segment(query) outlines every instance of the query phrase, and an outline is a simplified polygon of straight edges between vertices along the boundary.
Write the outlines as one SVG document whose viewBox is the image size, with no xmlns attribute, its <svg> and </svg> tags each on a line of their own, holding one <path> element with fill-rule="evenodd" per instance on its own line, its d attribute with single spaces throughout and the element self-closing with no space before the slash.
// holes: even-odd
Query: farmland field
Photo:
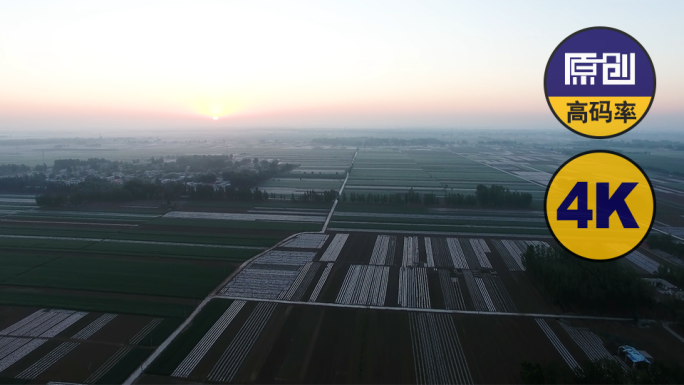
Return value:
<svg viewBox="0 0 684 385">
<path fill-rule="evenodd" d="M 635 334 L 629 315 L 603 320 L 564 312 L 545 297 L 527 274 L 521 256 L 529 245 L 554 245 L 541 210 L 547 179 L 568 156 L 533 148 L 458 145 L 437 147 L 377 147 L 359 148 L 261 144 L 231 147 L 216 143 L 196 153 L 231 153 L 243 158 L 278 159 L 301 166 L 262 183 L 258 187 L 277 196 L 267 201 L 179 201 L 172 211 L 158 202 L 96 203 L 49 209 L 36 207 L 34 195 L 0 194 L 0 322 L 0 381 L 16 382 L 52 380 L 81 383 L 120 383 L 143 364 L 137 383 L 233 382 L 238 383 L 518 383 L 521 361 L 550 362 L 574 368 L 595 357 L 612 357 L 619 343 L 635 343 L 658 356 L 684 363 L 682 351 L 659 324 Z M 534 196 L 532 206 L 523 210 L 415 204 L 366 204 L 340 199 L 327 223 L 332 204 L 292 201 L 289 197 L 309 191 L 340 190 L 349 172 L 344 194 L 432 193 L 441 198 L 450 193 L 474 194 L 477 184 L 495 184 Z M 684 179 L 649 170 L 659 198 L 658 228 L 674 234 L 684 229 Z M 643 246 L 619 262 L 632 267 L 642 277 L 653 277 L 659 266 L 673 262 Z M 10 329 L 33 315 L 49 323 L 52 316 L 75 321 L 52 335 L 14 335 Z M 118 148 L 133 157 L 145 152 Z M 102 327 L 86 339 L 84 330 Z M 168 345 L 159 346 L 173 333 Z"/>
<path fill-rule="evenodd" d="M 301 234 L 252 260 L 219 291 L 197 317 L 147 369 L 139 379 L 139 383 L 179 382 L 290 383 L 518 383 L 521 361 L 555 363 L 572 369 L 599 358 L 613 359 L 619 343 L 637 343 L 662 357 L 684 363 L 684 355 L 664 328 L 654 326 L 635 335 L 630 318 L 606 318 L 565 314 L 546 300 L 527 276 L 520 254 L 529 245 L 547 245 L 548 238 L 449 237 L 438 234 L 330 232 Z M 657 263 L 658 258 L 643 249 L 625 261 L 636 268 Z"/>
</svg>

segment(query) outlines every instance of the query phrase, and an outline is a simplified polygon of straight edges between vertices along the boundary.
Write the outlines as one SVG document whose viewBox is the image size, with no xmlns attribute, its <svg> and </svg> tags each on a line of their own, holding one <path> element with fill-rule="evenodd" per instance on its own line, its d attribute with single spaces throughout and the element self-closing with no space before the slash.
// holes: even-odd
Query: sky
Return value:
<svg viewBox="0 0 684 385">
<path fill-rule="evenodd" d="M 73 132 L 96 133 L 118 131 L 192 129 L 228 130 L 238 128 L 557 128 L 559 124 L 548 109 L 543 90 L 544 69 L 553 50 L 565 37 L 582 28 L 607 25 L 628 32 L 645 47 L 655 64 L 657 79 L 656 98 L 648 116 L 635 130 L 680 130 L 684 96 L 683 2 L 679 1 L 422 1 L 381 0 L 307 1 L 290 0 L 192 1 L 0 1 L 0 135 L 4 132 Z"/>
</svg>

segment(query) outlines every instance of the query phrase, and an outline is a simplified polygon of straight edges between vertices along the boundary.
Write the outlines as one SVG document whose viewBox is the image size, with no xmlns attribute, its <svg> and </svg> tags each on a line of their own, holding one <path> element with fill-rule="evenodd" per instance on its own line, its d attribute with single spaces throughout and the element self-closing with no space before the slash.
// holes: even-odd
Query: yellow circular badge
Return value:
<svg viewBox="0 0 684 385">
<path fill-rule="evenodd" d="M 580 257 L 592 260 L 610 260 L 624 256 L 638 247 L 649 232 L 655 217 L 655 195 L 649 179 L 637 164 L 623 155 L 609 151 L 590 151 L 575 156 L 564 163 L 556 172 L 547 186 L 545 201 L 545 214 L 547 223 L 553 236 L 568 251 Z"/>
</svg>

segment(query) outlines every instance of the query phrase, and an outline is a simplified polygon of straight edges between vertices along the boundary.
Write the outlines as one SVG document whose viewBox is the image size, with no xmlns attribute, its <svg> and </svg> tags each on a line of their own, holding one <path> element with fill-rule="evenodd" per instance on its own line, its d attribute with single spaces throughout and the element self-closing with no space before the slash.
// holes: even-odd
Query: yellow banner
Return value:
<svg viewBox="0 0 684 385">
<path fill-rule="evenodd" d="M 567 125 L 580 134 L 596 137 L 607 137 L 622 133 L 638 123 L 646 111 L 651 101 L 651 97 L 548 97 L 549 101 L 557 116 Z"/>
</svg>

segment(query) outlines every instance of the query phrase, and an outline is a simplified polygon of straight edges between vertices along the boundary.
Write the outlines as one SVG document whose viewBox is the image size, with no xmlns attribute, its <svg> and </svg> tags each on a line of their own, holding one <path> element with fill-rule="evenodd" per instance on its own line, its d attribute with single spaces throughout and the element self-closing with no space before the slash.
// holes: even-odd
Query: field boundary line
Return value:
<svg viewBox="0 0 684 385">
<path fill-rule="evenodd" d="M 521 176 L 502 170 L 498 168 L 485 163 L 470 158 L 462 154 L 456 152 L 449 148 L 449 151 L 456 155 L 464 158 L 469 160 L 491 168 L 503 173 L 505 173 L 518 178 L 539 186 L 544 188 L 546 190 L 547 186 L 542 184 L 535 181 L 529 180 Z"/>
<path fill-rule="evenodd" d="M 423 312 L 455 314 L 481 315 L 494 316 L 509 316 L 547 318 L 578 319 L 629 322 L 633 322 L 634 318 L 611 317 L 576 315 L 550 314 L 540 313 L 524 313 L 498 312 L 462 310 L 453 310 L 425 308 L 390 307 L 367 305 L 349 305 L 333 303 L 291 301 L 285 300 L 237 297 L 221 295 L 216 295 L 215 298 L 238 300 L 257 302 L 269 302 L 282 304 L 347 308 L 378 310 L 400 311 Z M 640 321 L 649 322 L 654 322 L 653 320 L 645 319 L 640 319 Z"/>
<path fill-rule="evenodd" d="M 671 322 L 663 322 L 662 324 L 663 328 L 673 335 L 674 336 L 679 340 L 684 343 L 684 337 L 681 336 L 676 332 L 669 327 L 669 324 L 670 326 Z"/>
<path fill-rule="evenodd" d="M 39 236 L 19 235 L 14 235 L 0 234 L 0 238 L 33 239 L 56 240 L 77 241 L 92 242 L 80 250 L 87 248 L 98 243 L 119 243 L 142 244 L 166 246 L 181 246 L 196 247 L 219 248 L 235 249 L 258 250 L 265 250 L 268 248 L 257 246 L 245 246 L 233 245 L 211 244 L 193 243 L 171 242 L 144 241 L 119 239 L 103 238 L 90 238 L 68 237 Z M 112 235 L 113 236 L 119 233 L 117 233 Z"/>
<path fill-rule="evenodd" d="M 403 234 L 413 234 L 440 235 L 460 237 L 489 237 L 504 238 L 508 237 L 529 238 L 545 238 L 552 239 L 552 235 L 524 234 L 487 233 L 454 232 L 438 232 L 430 231 L 408 230 L 369 229 L 338 228 L 337 228 L 330 228 L 329 231 L 344 232 L 382 233 Z"/>
<path fill-rule="evenodd" d="M 121 384 L 126 385 L 131 385 L 141 376 L 144 371 L 170 344 L 194 319 L 197 315 L 206 305 L 211 300 L 217 298 L 225 298 L 227 297 L 217 296 L 218 292 L 239 273 L 257 259 L 293 238 L 303 234 L 319 234 L 319 232 L 304 232 L 294 234 L 282 240 L 275 245 L 267 249 L 244 262 L 215 288 L 179 326 L 167 338 L 163 343 L 159 345 L 151 355 L 133 371 L 133 373 Z"/>
</svg>

